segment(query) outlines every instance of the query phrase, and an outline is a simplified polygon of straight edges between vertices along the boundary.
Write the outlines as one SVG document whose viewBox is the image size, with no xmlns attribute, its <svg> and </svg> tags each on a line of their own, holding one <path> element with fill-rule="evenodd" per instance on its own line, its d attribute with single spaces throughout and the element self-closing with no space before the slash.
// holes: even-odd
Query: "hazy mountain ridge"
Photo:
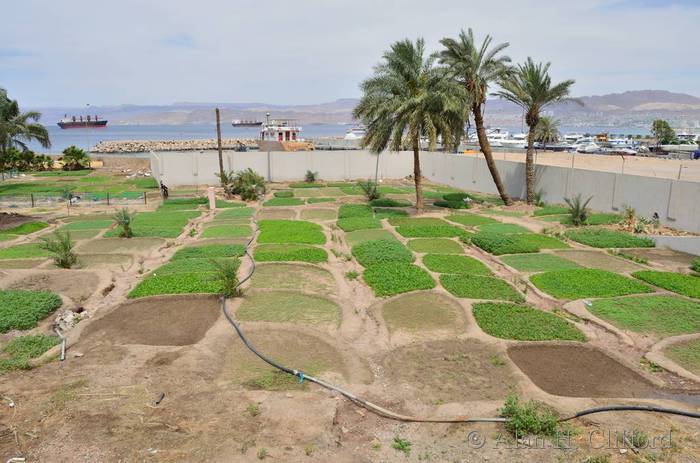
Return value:
<svg viewBox="0 0 700 463">
<path fill-rule="evenodd" d="M 353 123 L 352 111 L 359 100 L 351 98 L 316 104 L 296 105 L 278 105 L 263 103 L 216 103 L 182 102 L 166 105 L 127 105 L 81 108 L 35 108 L 43 113 L 42 123 L 52 124 L 65 115 L 98 115 L 116 125 L 134 124 L 147 125 L 209 124 L 214 122 L 214 106 L 221 109 L 223 123 L 229 123 L 234 119 L 249 119 L 264 120 L 266 112 L 270 112 L 272 117 L 297 119 L 300 124 L 320 123 L 329 124 Z M 637 122 L 643 123 L 656 117 L 665 117 L 673 121 L 700 120 L 700 98 L 686 94 L 657 90 L 643 90 L 610 94 L 579 97 L 585 106 L 570 103 L 556 105 L 548 109 L 550 113 L 566 124 L 574 124 L 578 122 L 608 124 Z M 520 121 L 522 110 L 512 103 L 498 99 L 492 99 L 487 102 L 486 116 L 490 123 L 502 124 Z"/>
</svg>

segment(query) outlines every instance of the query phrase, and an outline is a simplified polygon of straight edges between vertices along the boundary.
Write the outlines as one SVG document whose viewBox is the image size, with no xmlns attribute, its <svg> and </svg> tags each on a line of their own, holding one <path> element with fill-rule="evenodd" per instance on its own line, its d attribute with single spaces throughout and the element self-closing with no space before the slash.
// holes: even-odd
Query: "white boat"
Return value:
<svg viewBox="0 0 700 463">
<path fill-rule="evenodd" d="M 302 127 L 297 125 L 295 120 L 291 119 L 270 119 L 268 112 L 265 123 L 262 126 L 258 143 L 259 151 L 288 151 L 313 150 L 313 144 L 304 140 L 301 136 Z"/>
<path fill-rule="evenodd" d="M 574 145 L 578 145 L 577 146 L 574 151 L 581 153 L 597 153 L 601 152 L 601 146 L 594 142 L 590 142 L 586 143 L 578 143 Z"/>
<path fill-rule="evenodd" d="M 364 138 L 366 134 L 366 128 L 362 126 L 357 126 L 351 128 L 346 131 L 344 138 L 346 140 L 360 140 Z"/>
</svg>

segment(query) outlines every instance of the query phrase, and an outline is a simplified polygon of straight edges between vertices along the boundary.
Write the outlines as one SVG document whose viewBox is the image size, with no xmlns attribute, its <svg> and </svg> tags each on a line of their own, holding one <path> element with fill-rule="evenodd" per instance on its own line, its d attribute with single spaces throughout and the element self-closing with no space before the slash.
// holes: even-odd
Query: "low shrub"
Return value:
<svg viewBox="0 0 700 463">
<path fill-rule="evenodd" d="M 308 183 L 315 183 L 317 180 L 318 176 L 318 172 L 310 171 L 312 170 L 307 170 L 305 176 L 305 182 Z"/>
<path fill-rule="evenodd" d="M 262 203 L 264 207 L 294 206 L 302 205 L 304 204 L 304 200 L 298 198 L 292 197 L 276 197 Z"/>
<path fill-rule="evenodd" d="M 587 207 L 592 199 L 590 196 L 587 200 L 583 200 L 581 194 L 579 194 L 575 197 L 571 198 L 565 198 L 565 201 L 569 207 L 568 209 L 569 219 L 570 223 L 575 226 L 583 226 L 587 221 L 589 212 Z"/>
<path fill-rule="evenodd" d="M 499 278 L 484 276 L 457 274 L 442 274 L 440 277 L 440 282 L 445 289 L 456 297 L 471 299 L 498 300 L 517 302 L 524 302 L 524 298 L 511 286 L 507 283 Z"/>
<path fill-rule="evenodd" d="M 462 255 L 438 254 L 428 254 L 422 258 L 423 264 L 430 270 L 438 273 L 459 274 L 482 275 L 491 275 L 491 272 L 485 264 L 474 258 Z"/>
<path fill-rule="evenodd" d="M 590 246 L 598 248 L 626 248 L 649 247 L 655 247 L 654 241 L 649 238 L 636 236 L 628 233 L 610 230 L 603 228 L 584 228 L 577 230 L 570 230 L 565 233 L 566 237 L 574 241 Z"/>
<path fill-rule="evenodd" d="M 653 271 L 639 271 L 632 274 L 635 277 L 655 286 L 692 298 L 700 298 L 700 278 L 695 276 L 671 272 Z"/>
<path fill-rule="evenodd" d="M 362 216 L 358 217 L 351 217 L 339 219 L 337 222 L 338 227 L 347 232 L 366 229 L 377 229 L 381 228 L 381 224 L 380 220 L 370 216 Z"/>
<path fill-rule="evenodd" d="M 404 245 L 397 240 L 393 239 L 389 240 L 379 239 L 381 240 L 365 241 L 360 243 L 352 247 L 352 254 L 359 263 L 365 267 L 381 263 L 396 262 L 410 263 L 414 261 L 414 255 Z"/>
<path fill-rule="evenodd" d="M 130 212 L 126 207 L 118 210 L 113 216 L 113 218 L 116 223 L 118 227 L 120 227 L 119 237 L 124 238 L 130 238 L 133 236 L 133 232 L 131 226 L 135 216 L 135 212 Z"/>
<path fill-rule="evenodd" d="M 560 435 L 560 427 L 557 416 L 550 408 L 539 402 L 533 401 L 529 401 L 525 403 L 520 403 L 519 398 L 513 394 L 509 394 L 503 407 L 500 411 L 501 416 L 507 418 L 505 425 L 506 430 L 513 436 L 517 438 L 529 435 L 534 435 L 552 437 L 556 437 Z"/>
<path fill-rule="evenodd" d="M 171 259 L 173 261 L 182 259 L 203 258 L 215 258 L 238 257 L 242 256 L 245 251 L 245 246 L 238 244 L 209 244 L 211 245 L 189 246 L 179 249 Z"/>
<path fill-rule="evenodd" d="M 373 207 L 408 207 L 413 205 L 410 201 L 402 199 L 380 198 L 369 201 L 369 205 Z"/>
<path fill-rule="evenodd" d="M 690 268 L 695 272 L 700 273 L 700 259 L 696 258 L 693 258 L 691 264 Z"/>
<path fill-rule="evenodd" d="M 408 244 L 409 249 L 415 252 L 421 253 L 440 254 L 462 254 L 464 251 L 461 245 L 456 241 L 444 238 L 427 238 L 423 239 L 411 239 Z"/>
<path fill-rule="evenodd" d="M 357 185 L 358 189 L 364 194 L 367 200 L 370 201 L 378 199 L 381 197 L 381 194 L 376 183 L 369 180 L 365 182 L 358 182 Z"/>
<path fill-rule="evenodd" d="M 420 290 L 431 289 L 435 287 L 435 282 L 432 278 L 426 271 L 415 265 L 409 263 L 399 262 L 385 262 L 383 263 L 377 263 L 368 267 L 365 271 L 363 275 L 364 280 L 373 290 L 376 296 L 389 296 L 415 290 Z"/>
<path fill-rule="evenodd" d="M 62 301 L 60 297 L 52 292 L 46 291 L 8 290 L 0 290 L 0 333 L 4 333 L 11 330 L 24 330 L 32 328 L 36 326 L 38 322 L 57 309 L 62 305 Z"/>
<path fill-rule="evenodd" d="M 52 236 L 46 237 L 42 237 L 40 247 L 48 252 L 53 259 L 56 266 L 62 268 L 69 269 L 78 263 L 78 256 L 73 250 L 75 243 L 72 239 L 69 231 L 63 232 L 55 231 Z"/>
<path fill-rule="evenodd" d="M 281 244 L 288 243 L 311 244 L 325 244 L 326 238 L 320 225 L 311 222 L 290 220 L 264 220 L 259 222 L 260 233 L 258 237 L 258 243 L 262 244 L 273 243 L 277 243 Z"/>
<path fill-rule="evenodd" d="M 586 341 L 585 337 L 581 331 L 561 317 L 529 306 L 501 303 L 481 303 L 473 305 L 473 314 L 481 329 L 488 334 L 495 337 L 523 341 L 538 341 L 561 340 Z"/>
<path fill-rule="evenodd" d="M 264 195 L 266 190 L 265 179 L 250 168 L 245 170 L 236 172 L 225 172 L 219 175 L 220 182 L 224 189 L 225 194 L 229 197 L 236 195 L 240 195 L 241 199 L 245 201 L 252 201 L 256 200 Z"/>
<path fill-rule="evenodd" d="M 220 259 L 216 260 L 212 259 L 211 263 L 214 269 L 212 278 L 214 282 L 219 283 L 222 289 L 221 295 L 226 298 L 240 296 L 241 292 L 238 286 L 239 282 L 238 275 L 238 269 L 241 263 L 236 259 Z"/>
<path fill-rule="evenodd" d="M 256 261 L 262 262 L 271 261 L 297 261 L 315 263 L 325 262 L 329 259 L 327 253 L 324 249 L 313 246 L 294 244 L 287 244 L 283 245 L 277 244 L 264 244 L 256 247 L 254 255 Z"/>
<path fill-rule="evenodd" d="M 373 211 L 371 207 L 367 205 L 361 204 L 344 204 L 339 208 L 338 215 L 339 218 L 362 217 L 373 217 Z"/>
<path fill-rule="evenodd" d="M 597 269 L 572 269 L 547 272 L 534 275 L 529 279 L 536 287 L 558 299 L 573 299 L 623 296 L 629 294 L 653 292 L 651 288 L 644 284 L 616 273 Z"/>
</svg>

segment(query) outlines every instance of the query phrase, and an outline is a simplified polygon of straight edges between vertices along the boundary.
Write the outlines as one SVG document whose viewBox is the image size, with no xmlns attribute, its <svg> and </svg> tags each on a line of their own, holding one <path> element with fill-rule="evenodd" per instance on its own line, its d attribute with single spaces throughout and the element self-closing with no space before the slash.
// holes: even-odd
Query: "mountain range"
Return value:
<svg viewBox="0 0 700 463">
<path fill-rule="evenodd" d="M 266 112 L 271 113 L 272 117 L 297 119 L 301 124 L 323 123 L 328 124 L 353 123 L 352 111 L 359 100 L 348 98 L 325 103 L 304 105 L 279 105 L 263 103 L 200 103 L 184 102 L 167 105 L 129 105 L 90 107 L 89 113 L 108 119 L 112 125 L 138 124 L 145 125 L 214 124 L 214 107 L 220 107 L 223 123 L 229 123 L 234 119 L 251 119 L 264 120 Z M 563 125 L 647 126 L 655 118 L 668 119 L 674 126 L 700 126 L 700 98 L 686 94 L 657 90 L 642 90 L 610 94 L 579 97 L 584 106 L 571 103 L 555 105 L 547 109 L 547 114 L 559 119 Z M 522 110 L 513 104 L 499 99 L 489 99 L 486 106 L 487 123 L 493 125 L 521 124 Z M 42 122 L 52 124 L 65 115 L 87 115 L 86 108 L 33 108 L 43 113 Z"/>
</svg>

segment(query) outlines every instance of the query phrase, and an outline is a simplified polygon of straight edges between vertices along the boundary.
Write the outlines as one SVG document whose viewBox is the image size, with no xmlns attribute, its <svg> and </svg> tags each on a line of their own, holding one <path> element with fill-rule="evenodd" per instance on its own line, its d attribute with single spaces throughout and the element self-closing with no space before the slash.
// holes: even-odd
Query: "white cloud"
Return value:
<svg viewBox="0 0 700 463">
<path fill-rule="evenodd" d="M 689 45 L 696 43 L 697 25 L 700 21 L 700 8 L 691 4 L 662 7 L 646 1 L 592 0 L 562 2 L 504 0 L 497 2 L 450 0 L 431 2 L 412 0 L 302 0 L 292 3 L 279 0 L 198 1 L 177 0 L 101 2 L 74 0 L 69 3 L 44 0 L 26 0 L 3 7 L 7 20 L 0 32 L 2 47 L 23 56 L 0 61 L 0 84 L 28 105 L 149 103 L 166 104 L 175 101 L 261 101 L 275 103 L 311 103 L 358 95 L 358 82 L 366 76 L 392 41 L 423 36 L 431 47 L 437 48 L 440 37 L 456 35 L 460 28 L 473 27 L 479 36 L 490 33 L 498 41 L 510 41 L 509 53 L 517 62 L 530 55 L 536 60 L 551 61 L 555 79 L 576 78 L 575 94 L 599 94 L 630 89 L 658 88 L 700 94 L 697 85 L 700 69 Z"/>
</svg>

